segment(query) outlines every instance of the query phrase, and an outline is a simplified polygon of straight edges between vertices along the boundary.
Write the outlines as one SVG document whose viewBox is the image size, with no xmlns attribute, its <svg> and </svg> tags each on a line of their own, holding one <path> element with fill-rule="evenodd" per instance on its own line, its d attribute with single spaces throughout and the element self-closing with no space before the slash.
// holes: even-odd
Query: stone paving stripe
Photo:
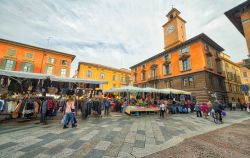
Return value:
<svg viewBox="0 0 250 158">
<path fill-rule="evenodd" d="M 70 147 L 69 145 L 68 148 L 77 150 L 78 149 L 83 145 L 81 144 L 83 144 L 87 141 L 80 140 L 75 141 L 72 145 L 71 143 Z"/>
<path fill-rule="evenodd" d="M 60 152 L 53 156 L 52 158 L 63 158 L 70 157 L 70 155 L 71 155 L 76 151 L 72 149 L 64 148 L 66 149 L 62 149 L 64 150 Z"/>
<path fill-rule="evenodd" d="M 85 156 L 83 157 L 86 158 L 102 158 L 104 154 L 105 151 L 101 150 L 98 150 L 94 149 L 92 150 Z"/>
<path fill-rule="evenodd" d="M 0 145 L 0 151 L 7 148 L 17 145 L 18 144 L 13 142 L 10 142 Z"/>
<path fill-rule="evenodd" d="M 53 156 L 60 152 L 64 150 L 65 145 L 64 144 L 60 144 L 60 145 L 55 146 L 46 151 L 45 154 L 47 154 L 51 156 Z"/>
<path fill-rule="evenodd" d="M 98 131 L 100 130 L 94 130 L 89 133 L 85 135 L 81 138 L 79 139 L 82 140 L 83 140 L 87 141 L 91 139 L 100 132 Z"/>
<path fill-rule="evenodd" d="M 137 133 L 140 134 L 145 135 L 145 130 L 138 130 Z"/>
<path fill-rule="evenodd" d="M 38 137 L 38 139 L 46 139 L 51 138 L 57 136 L 57 135 L 52 133 L 48 133 L 42 136 Z"/>
<path fill-rule="evenodd" d="M 42 153 L 37 155 L 33 158 L 50 158 L 52 156 L 45 154 Z"/>
<path fill-rule="evenodd" d="M 47 144 L 43 145 L 43 147 L 49 148 L 53 148 L 54 147 L 65 142 L 66 141 L 62 139 L 58 139 L 56 140 L 55 140 Z"/>
<path fill-rule="evenodd" d="M 103 151 L 108 150 L 106 149 L 110 146 L 111 142 L 105 141 L 100 141 L 96 146 L 94 149 L 101 150 L 105 150 Z"/>
<path fill-rule="evenodd" d="M 145 141 L 145 137 L 146 139 L 145 135 L 139 134 L 136 135 L 136 140 L 140 140 Z"/>
<path fill-rule="evenodd" d="M 38 148 L 31 150 L 33 151 L 27 152 L 23 155 L 19 158 L 32 158 L 36 156 L 37 155 L 38 155 L 46 150 L 46 148 L 40 147 Z"/>
<path fill-rule="evenodd" d="M 115 127 L 115 129 L 114 127 L 112 131 L 121 131 L 123 129 L 119 127 Z"/>
<path fill-rule="evenodd" d="M 144 148 L 145 146 L 145 141 L 140 140 L 136 140 L 134 144 L 134 146 L 140 148 Z"/>
</svg>

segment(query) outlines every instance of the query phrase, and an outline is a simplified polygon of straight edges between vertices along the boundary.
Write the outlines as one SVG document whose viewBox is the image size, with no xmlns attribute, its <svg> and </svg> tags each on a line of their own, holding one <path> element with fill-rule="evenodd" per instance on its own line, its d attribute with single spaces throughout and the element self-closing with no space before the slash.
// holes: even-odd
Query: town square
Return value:
<svg viewBox="0 0 250 158">
<path fill-rule="evenodd" d="M 69 157 L 104 158 L 137 158 L 141 157 L 150 158 L 200 158 L 204 157 L 219 158 L 244 158 L 250 157 L 250 46 L 250 0 L 241 0 L 237 1 L 229 0 L 208 1 L 188 0 L 158 0 L 130 0 L 126 1 L 118 0 L 106 0 L 102 1 L 90 0 L 40 0 L 36 1 L 30 0 L 1 0 L 0 11 L 1 24 L 0 29 L 0 158 L 65 158 Z"/>
</svg>

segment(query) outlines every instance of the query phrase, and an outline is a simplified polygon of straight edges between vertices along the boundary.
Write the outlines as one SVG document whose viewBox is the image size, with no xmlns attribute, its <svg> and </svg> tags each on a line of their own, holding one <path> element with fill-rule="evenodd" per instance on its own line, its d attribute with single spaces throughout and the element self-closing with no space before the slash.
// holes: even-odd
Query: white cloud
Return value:
<svg viewBox="0 0 250 158">
<path fill-rule="evenodd" d="M 238 61 L 246 57 L 247 52 L 246 43 L 244 39 L 225 16 L 224 12 L 243 2 L 245 0 L 211 0 L 207 1 L 193 0 L 134 0 L 101 0 L 42 0 L 38 1 L 26 0 L 21 1 L 17 0 L 2 0 L 0 7 L 0 18 L 1 22 L 0 29 L 0 38 L 2 38 L 57 50 L 74 54 L 77 56 L 72 66 L 72 73 L 76 70 L 78 61 L 84 61 L 93 62 L 110 66 L 121 67 L 129 67 L 145 59 L 163 51 L 163 36 L 162 25 L 168 20 L 165 16 L 170 9 L 172 4 L 183 13 L 181 15 L 187 22 L 187 27 L 188 39 L 202 32 L 208 34 L 212 39 L 225 48 L 227 53 L 231 55 L 234 61 Z M 48 46 L 47 37 L 52 37 Z"/>
</svg>

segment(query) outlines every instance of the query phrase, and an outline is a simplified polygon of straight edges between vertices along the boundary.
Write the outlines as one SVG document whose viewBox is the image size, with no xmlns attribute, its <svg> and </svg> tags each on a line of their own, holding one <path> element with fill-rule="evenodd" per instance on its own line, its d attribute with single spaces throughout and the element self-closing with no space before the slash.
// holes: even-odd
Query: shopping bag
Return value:
<svg viewBox="0 0 250 158">
<path fill-rule="evenodd" d="M 248 112 L 250 112 L 250 108 L 248 106 L 247 111 Z"/>
<path fill-rule="evenodd" d="M 61 124 L 64 124 L 66 117 L 66 115 L 64 115 L 61 121 Z"/>
</svg>

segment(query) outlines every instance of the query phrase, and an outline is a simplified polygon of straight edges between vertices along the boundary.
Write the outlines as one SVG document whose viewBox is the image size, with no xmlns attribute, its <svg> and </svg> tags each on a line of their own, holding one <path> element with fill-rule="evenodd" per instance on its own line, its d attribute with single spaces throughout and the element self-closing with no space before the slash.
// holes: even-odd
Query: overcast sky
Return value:
<svg viewBox="0 0 250 158">
<path fill-rule="evenodd" d="M 79 61 L 93 62 L 109 66 L 129 68 L 131 66 L 163 51 L 164 46 L 162 25 L 167 21 L 166 15 L 171 9 L 172 5 L 181 12 L 181 17 L 186 20 L 187 38 L 191 38 L 201 33 L 206 34 L 225 49 L 226 53 L 230 55 L 235 62 L 247 57 L 247 48 L 245 40 L 243 37 L 223 13 L 246 0 L 39 0 L 0 0 L 0 38 L 38 46 L 77 55 L 72 65 L 71 76 L 77 67 Z"/>
</svg>

